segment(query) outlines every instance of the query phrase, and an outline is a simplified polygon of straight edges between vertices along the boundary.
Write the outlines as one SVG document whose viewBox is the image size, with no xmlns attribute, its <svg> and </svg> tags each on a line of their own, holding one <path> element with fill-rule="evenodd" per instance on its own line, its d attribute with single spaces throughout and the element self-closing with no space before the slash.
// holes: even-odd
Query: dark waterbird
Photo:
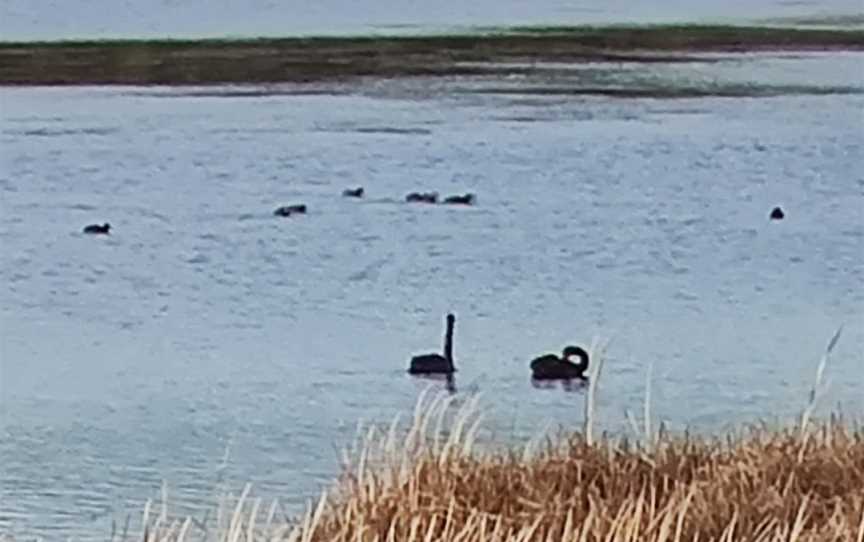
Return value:
<svg viewBox="0 0 864 542">
<path fill-rule="evenodd" d="M 88 225 L 83 228 L 83 233 L 88 234 L 103 234 L 108 235 L 111 227 L 109 223 L 105 223 L 101 225 L 95 224 Z"/>
<path fill-rule="evenodd" d="M 589 355 L 585 350 L 577 346 L 567 346 L 563 349 L 561 358 L 553 354 L 544 355 L 534 359 L 530 365 L 532 373 L 532 378 L 536 380 L 570 380 L 574 379 L 587 380 L 585 374 L 589 365 Z M 573 356 L 579 357 L 579 362 L 575 363 L 569 359 Z"/>
<path fill-rule="evenodd" d="M 345 189 L 342 193 L 343 197 L 363 198 L 364 192 L 364 188 L 362 187 L 352 188 Z"/>
<path fill-rule="evenodd" d="M 434 353 L 418 355 L 411 358 L 408 372 L 411 374 L 451 374 L 456 371 L 453 361 L 453 330 L 455 322 L 455 316 L 449 313 L 446 318 L 446 329 L 444 345 L 444 355 Z"/>
<path fill-rule="evenodd" d="M 433 203 L 431 204 L 437 203 L 438 197 L 438 192 L 429 192 L 425 193 L 411 192 L 406 197 L 406 202 Z"/>
<path fill-rule="evenodd" d="M 779 207 L 775 207 L 771 212 L 770 215 L 770 219 L 773 220 L 782 220 L 785 216 L 785 214 L 783 210 Z"/>
<path fill-rule="evenodd" d="M 473 205 L 476 197 L 473 193 L 467 193 L 463 195 L 456 195 L 450 196 L 444 199 L 443 204 L 467 205 Z"/>
<path fill-rule="evenodd" d="M 305 204 L 296 204 L 294 205 L 283 206 L 276 209 L 273 214 L 277 216 L 281 216 L 286 217 L 290 216 L 294 214 L 306 214 L 307 208 Z"/>
</svg>

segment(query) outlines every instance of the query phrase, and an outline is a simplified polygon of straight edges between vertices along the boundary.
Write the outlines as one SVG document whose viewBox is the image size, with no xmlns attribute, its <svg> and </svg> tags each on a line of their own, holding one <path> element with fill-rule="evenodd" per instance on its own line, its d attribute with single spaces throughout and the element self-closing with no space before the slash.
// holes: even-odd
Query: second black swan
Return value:
<svg viewBox="0 0 864 542">
<path fill-rule="evenodd" d="M 563 349 L 561 357 L 551 354 L 544 355 L 534 359 L 530 365 L 532 373 L 532 378 L 536 380 L 565 380 L 578 379 L 587 380 L 586 372 L 589 365 L 589 355 L 585 350 L 577 346 L 567 346 Z M 569 359 L 573 356 L 579 357 L 579 362 L 574 362 Z"/>
<path fill-rule="evenodd" d="M 418 355 L 411 358 L 408 372 L 411 374 L 450 374 L 456 371 L 453 361 L 453 330 L 455 322 L 455 316 L 449 313 L 446 318 L 446 329 L 444 345 L 444 355 L 434 353 Z"/>
</svg>

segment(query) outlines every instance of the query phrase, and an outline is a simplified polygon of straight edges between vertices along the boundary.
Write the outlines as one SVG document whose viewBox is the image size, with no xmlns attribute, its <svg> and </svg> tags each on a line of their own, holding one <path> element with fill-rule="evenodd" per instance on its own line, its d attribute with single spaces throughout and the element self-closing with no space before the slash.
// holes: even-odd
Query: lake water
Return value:
<svg viewBox="0 0 864 542">
<path fill-rule="evenodd" d="M 222 481 L 236 489 L 251 480 L 257 496 L 282 498 L 292 512 L 338 472 L 338 450 L 354 436 L 357 422 L 407 415 L 427 383 L 404 374 L 410 354 L 439 349 L 445 312 L 455 311 L 459 395 L 482 393 L 491 438 L 517 441 L 550 426 L 580 427 L 583 393 L 531 387 L 528 360 L 571 343 L 588 345 L 593 338 L 612 338 L 598 399 L 600 424 L 615 431 L 624 428 L 624 409 L 640 412 L 647 369 L 653 365 L 654 411 L 674 429 L 716 430 L 763 419 L 788 421 L 804 406 L 818 359 L 838 326 L 846 326 L 826 372 L 831 386 L 823 407 L 858 417 L 864 410 L 864 54 L 736 56 L 718 63 L 642 67 L 592 65 L 624 81 L 637 79 L 798 84 L 798 93 L 767 98 L 629 99 L 520 94 L 520 79 L 510 80 L 510 95 L 484 92 L 502 81 L 441 80 L 368 81 L 328 88 L 272 87 L 245 96 L 234 89 L 24 88 L 1 90 L 0 220 L 0 532 L 54 539 L 106 539 L 111 523 L 157 496 L 164 479 L 178 510 L 199 514 L 214 501 Z M 468 208 L 405 204 L 403 195 L 414 190 L 478 193 L 478 205 Z M 295 202 L 308 203 L 308 215 L 284 220 L 271 215 L 274 208 Z M 108 238 L 81 235 L 83 225 L 107 220 L 114 228 Z M 364 200 L 341 198 L 343 188 L 364 185 Z M 775 204 L 788 212 L 782 223 L 767 220 Z M 854 92 L 819 95 L 831 84 Z"/>
<path fill-rule="evenodd" d="M 778 17 L 860 16 L 864 10 L 860 0 L 729 0 L 725 2 L 672 0 L 646 2 L 635 0 L 600 1 L 596 0 L 476 0 L 472 2 L 441 0 L 435 2 L 382 0 L 371 1 L 335 0 L 303 1 L 241 0 L 129 0 L 122 2 L 106 0 L 5 0 L 0 5 L 0 39 L 9 40 L 112 37 L 157 37 L 244 36 L 349 33 L 396 33 L 445 30 L 460 26 L 524 24 L 590 24 L 616 22 L 739 22 Z"/>
</svg>

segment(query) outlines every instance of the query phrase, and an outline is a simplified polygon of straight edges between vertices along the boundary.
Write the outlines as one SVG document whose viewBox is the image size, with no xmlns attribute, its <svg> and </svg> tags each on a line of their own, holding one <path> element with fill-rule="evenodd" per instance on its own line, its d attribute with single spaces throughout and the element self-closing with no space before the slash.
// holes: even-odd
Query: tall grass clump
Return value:
<svg viewBox="0 0 864 542">
<path fill-rule="evenodd" d="M 864 430 L 835 417 L 814 422 L 813 413 L 819 395 L 824 392 L 823 375 L 828 357 L 839 337 L 838 330 L 818 365 L 816 380 L 799 422 L 782 429 L 755 425 L 730 435 L 707 437 L 653 430 L 650 421 L 650 368 L 646 390 L 643 431 L 633 419 L 636 437 L 593 436 L 594 400 L 603 363 L 602 351 L 592 348 L 596 362 L 586 398 L 584 429 L 520 447 L 494 451 L 476 441 L 482 418 L 477 396 L 464 399 L 449 395 L 420 395 L 411 421 L 404 428 L 395 420 L 388 428 L 371 427 L 345 455 L 341 478 L 298 518 L 284 517 L 275 501 L 267 507 L 258 499 L 251 499 L 249 485 L 238 498 L 224 501 L 214 521 L 170 520 L 164 505 L 158 514 L 146 507 L 142 537 L 112 536 L 112 540 L 177 541 L 182 540 L 328 542 L 477 542 L 558 541 L 587 542 L 741 541 L 745 542 L 864 541 Z"/>
</svg>

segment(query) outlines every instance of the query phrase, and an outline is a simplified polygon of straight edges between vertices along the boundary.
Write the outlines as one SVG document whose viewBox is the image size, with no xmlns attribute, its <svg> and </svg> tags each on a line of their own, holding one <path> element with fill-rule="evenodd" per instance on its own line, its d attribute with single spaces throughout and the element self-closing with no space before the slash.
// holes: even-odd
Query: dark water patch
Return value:
<svg viewBox="0 0 864 542">
<path fill-rule="evenodd" d="M 786 17 L 778 17 L 763 19 L 758 22 L 762 23 L 806 27 L 843 28 L 856 28 L 864 26 L 864 13 L 859 14 L 831 15 L 832 14 L 814 16 Z M 799 3 L 807 5 L 815 4 L 815 2 L 796 0 L 788 0 L 785 2 L 780 2 L 781 5 L 796 5 Z"/>
<path fill-rule="evenodd" d="M 419 31 L 424 29 L 424 25 L 419 24 L 405 23 L 391 23 L 389 24 L 378 24 L 370 25 L 371 29 L 384 30 L 412 30 Z"/>
<path fill-rule="evenodd" d="M 129 96 L 155 98 L 257 98 L 280 97 L 323 96 L 337 96 L 345 93 L 334 87 L 322 88 L 299 87 L 301 88 L 281 89 L 255 88 L 240 89 L 215 87 L 210 89 L 188 90 L 173 89 L 169 91 L 135 91 L 124 93 Z"/>
<path fill-rule="evenodd" d="M 104 136 L 113 134 L 119 132 L 118 128 L 98 127 L 82 128 L 77 129 L 69 128 L 56 129 L 48 128 L 42 128 L 18 130 L 3 130 L 4 134 L 27 137 L 53 137 L 74 136 L 87 135 Z"/>
<path fill-rule="evenodd" d="M 31 123 L 35 122 L 44 123 L 55 123 L 64 122 L 66 118 L 51 116 L 47 117 L 36 115 L 27 115 L 23 116 L 13 116 L 3 119 L 7 122 L 14 123 Z"/>
<path fill-rule="evenodd" d="M 830 41 L 860 48 L 864 45 L 864 35 L 858 32 L 823 29 L 786 28 L 738 25 L 684 24 L 652 25 L 580 26 L 553 25 L 549 26 L 516 26 L 498 29 L 503 33 L 542 36 L 566 36 L 578 39 L 581 44 L 614 49 L 739 50 L 771 48 L 802 48 L 825 45 Z"/>
<path fill-rule="evenodd" d="M 72 204 L 65 207 L 71 210 L 86 211 L 95 211 L 98 207 L 94 205 L 88 204 L 78 203 L 80 204 Z"/>
<path fill-rule="evenodd" d="M 277 135 L 282 134 L 288 134 L 295 133 L 296 129 L 278 127 L 266 128 L 245 127 L 239 128 L 220 128 L 209 129 L 209 133 L 215 134 L 236 135 L 241 136 L 251 134 L 273 134 Z"/>
<path fill-rule="evenodd" d="M 513 115 L 501 115 L 489 117 L 491 120 L 499 122 L 523 123 L 550 122 L 591 121 L 597 118 L 596 113 L 588 111 L 571 110 L 559 111 L 549 111 L 540 108 L 529 113 Z M 628 116 L 619 114 L 618 117 L 624 120 L 629 120 Z"/>
<path fill-rule="evenodd" d="M 465 94 L 514 95 L 586 96 L 597 96 L 613 98 L 650 98 L 667 99 L 723 97 L 733 98 L 764 97 L 772 97 L 792 95 L 851 95 L 864 94 L 864 88 L 845 86 L 770 85 L 735 85 L 731 84 L 711 87 L 628 87 L 526 86 L 514 86 L 510 87 L 494 86 L 454 89 L 454 92 Z"/>
<path fill-rule="evenodd" d="M 378 279 L 381 270 L 389 263 L 389 259 L 383 258 L 372 262 L 358 271 L 352 273 L 346 278 L 350 282 L 357 282 L 374 281 Z"/>
<path fill-rule="evenodd" d="M 363 203 L 370 204 L 388 204 L 386 205 L 404 203 L 404 199 L 393 197 L 381 197 L 377 198 L 372 198 L 364 199 Z"/>
<path fill-rule="evenodd" d="M 315 131 L 325 133 L 346 133 L 369 134 L 400 135 L 430 135 L 434 132 L 429 128 L 415 127 L 383 126 L 360 126 L 353 123 L 338 123 L 316 126 Z M 423 123 L 422 124 L 428 125 L 431 123 Z"/>
<path fill-rule="evenodd" d="M 365 134 L 380 134 L 403 135 L 432 135 L 432 130 L 421 128 L 409 128 L 389 127 L 383 126 L 381 127 L 364 127 L 356 128 L 353 132 Z"/>
<path fill-rule="evenodd" d="M 154 219 L 160 222 L 165 223 L 169 223 L 171 218 L 167 215 L 149 208 L 135 207 L 130 207 L 129 210 L 131 215 L 134 216 Z"/>
<path fill-rule="evenodd" d="M 521 116 L 518 115 L 514 116 L 504 116 L 494 117 L 494 120 L 506 122 L 528 123 L 535 122 L 546 122 L 550 121 L 557 120 L 557 117 L 552 115 L 546 116 Z"/>
<path fill-rule="evenodd" d="M 687 107 L 658 107 L 656 108 L 651 108 L 647 111 L 652 114 L 675 115 L 692 115 L 696 116 L 701 115 L 707 115 L 711 113 L 707 108 Z"/>
</svg>

